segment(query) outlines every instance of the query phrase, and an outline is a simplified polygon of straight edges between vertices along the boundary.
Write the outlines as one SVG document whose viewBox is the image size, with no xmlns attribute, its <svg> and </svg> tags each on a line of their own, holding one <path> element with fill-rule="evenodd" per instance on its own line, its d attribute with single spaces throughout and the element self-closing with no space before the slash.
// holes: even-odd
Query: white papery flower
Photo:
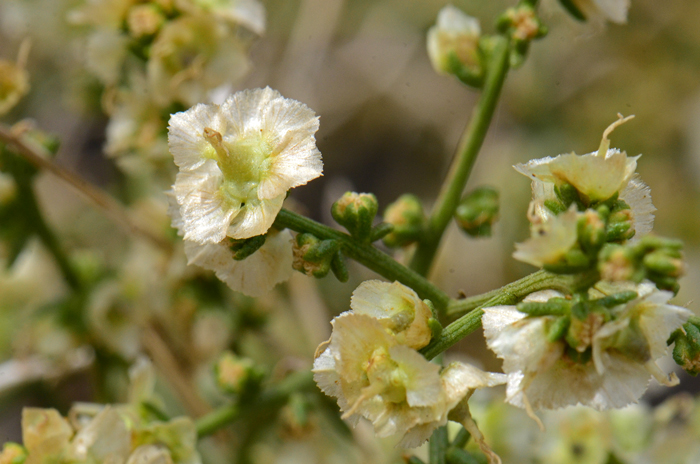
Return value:
<svg viewBox="0 0 700 464">
<path fill-rule="evenodd" d="M 512 306 L 485 307 L 482 322 L 488 346 L 503 360 L 503 369 L 508 377 L 506 401 L 529 411 L 533 409 L 555 409 L 566 406 L 580 404 L 600 410 L 623 407 L 638 400 L 645 390 L 652 375 L 661 383 L 669 386 L 678 383 L 674 376 L 669 380 L 653 362 L 666 352 L 666 341 L 669 335 L 689 317 L 690 312 L 682 308 L 666 304 L 672 294 L 658 291 L 651 284 L 638 287 L 641 297 L 613 311 L 618 317 L 598 327 L 591 325 L 592 360 L 577 363 L 567 355 L 567 344 L 563 339 L 551 343 L 547 338 L 549 326 L 555 321 L 555 316 L 529 317 Z M 554 297 L 562 297 L 558 292 L 550 290 L 531 294 L 524 301 L 545 302 Z"/>
<path fill-rule="evenodd" d="M 173 188 L 182 218 L 182 230 L 185 239 L 201 243 L 218 243 L 228 236 L 235 239 L 248 238 L 266 233 L 280 210 L 288 189 L 304 184 L 322 174 L 321 155 L 317 148 L 314 135 L 318 128 L 318 117 L 304 104 L 283 97 L 276 91 L 269 88 L 248 90 L 231 95 L 221 106 L 199 104 L 185 112 L 177 113 L 171 117 L 168 138 L 170 150 L 180 170 Z"/>
<path fill-rule="evenodd" d="M 620 118 L 605 130 L 598 151 L 582 155 L 572 153 L 532 160 L 527 163 L 514 166 L 517 171 L 531 179 L 532 183 L 533 200 L 530 207 L 532 216 L 544 221 L 555 215 L 544 205 L 547 200 L 557 200 L 554 187 L 567 183 L 576 188 L 586 206 L 594 202 L 607 200 L 617 193 L 620 199 L 626 202 L 630 207 L 636 238 L 650 232 L 653 226 L 653 213 L 656 209 L 651 202 L 650 190 L 635 173 L 638 156 L 629 158 L 626 153 L 610 147 L 609 135 L 617 127 L 633 117 Z"/>
<path fill-rule="evenodd" d="M 239 261 L 234 259 L 231 247 L 231 239 L 227 238 L 218 243 L 211 243 L 201 244 L 188 240 L 184 240 L 184 251 L 188 261 L 188 265 L 196 265 L 208 270 L 214 271 L 217 277 L 228 285 L 232 290 L 240 292 L 252 297 L 262 296 L 278 284 L 289 279 L 293 272 L 292 262 L 293 258 L 291 234 L 286 230 L 281 231 L 271 230 L 267 233 L 265 242 L 259 249 L 245 259 Z M 183 222 L 172 192 L 168 192 L 170 201 L 169 213 L 172 219 L 172 226 L 178 230 L 179 235 L 183 234 Z"/>
</svg>

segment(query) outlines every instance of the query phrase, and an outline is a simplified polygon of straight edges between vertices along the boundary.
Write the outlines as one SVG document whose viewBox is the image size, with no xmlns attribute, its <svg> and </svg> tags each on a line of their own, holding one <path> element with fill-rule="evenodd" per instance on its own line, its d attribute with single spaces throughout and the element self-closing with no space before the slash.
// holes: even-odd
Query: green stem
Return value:
<svg viewBox="0 0 700 464">
<path fill-rule="evenodd" d="M 513 305 L 529 294 L 538 291 L 548 289 L 555 289 L 566 294 L 589 287 L 599 279 L 598 273 L 594 271 L 588 273 L 575 275 L 556 275 L 541 270 L 496 290 L 464 300 L 454 301 L 448 308 L 448 314 L 454 315 L 472 310 L 443 329 L 439 337 L 425 347 L 421 351 L 427 359 L 432 359 L 458 342 L 481 326 L 482 308 L 503 305 Z M 461 307 L 460 303 L 468 300 L 468 304 Z"/>
<path fill-rule="evenodd" d="M 588 286 L 597 281 L 597 274 L 569 275 L 554 274 L 546 271 L 540 270 L 500 288 L 481 294 L 458 300 L 452 300 L 448 306 L 446 314 L 448 319 L 453 320 L 467 313 L 476 308 L 481 307 L 491 299 L 503 293 L 511 295 L 518 300 L 533 292 L 548 289 L 553 289 L 568 294 L 579 288 Z"/>
<path fill-rule="evenodd" d="M 447 426 L 442 426 L 435 430 L 430 439 L 429 444 L 429 464 L 445 464 L 446 462 L 445 456 L 448 446 Z"/>
<path fill-rule="evenodd" d="M 358 244 L 351 236 L 283 208 L 278 215 L 274 225 L 278 228 L 287 228 L 301 233 L 308 232 L 321 239 L 334 239 L 340 241 L 342 245 L 342 250 L 344 254 L 389 280 L 396 280 L 408 286 L 417 292 L 420 297 L 431 301 L 443 313 L 450 300 L 449 296 L 443 291 L 416 272 L 402 265 L 388 255 L 382 252 L 370 244 Z"/>
<path fill-rule="evenodd" d="M 195 427 L 199 438 L 209 435 L 229 424 L 235 421 L 245 414 L 257 414 L 261 409 L 279 407 L 291 394 L 298 391 L 310 389 L 314 387 L 313 376 L 310 371 L 299 371 L 291 374 L 274 386 L 262 392 L 258 398 L 252 405 L 243 405 L 233 404 L 222 407 L 198 419 L 195 423 Z"/>
<path fill-rule="evenodd" d="M 79 290 L 81 285 L 78 275 L 73 268 L 68 258 L 55 235 L 44 219 L 39 207 L 38 203 L 31 184 L 17 181 L 18 194 L 25 200 L 24 205 L 29 209 L 24 213 L 30 218 L 36 232 L 42 242 L 53 256 L 61 272 L 69 286 L 74 290 Z"/>
<path fill-rule="evenodd" d="M 443 234 L 457 207 L 470 173 L 484 140 L 494 113 L 509 66 L 509 44 L 507 38 L 497 37 L 493 48 L 484 86 L 481 96 L 473 111 L 472 117 L 461 139 L 454 159 L 428 222 L 425 239 L 419 243 L 411 263 L 411 268 L 423 275 L 427 275 Z"/>
</svg>

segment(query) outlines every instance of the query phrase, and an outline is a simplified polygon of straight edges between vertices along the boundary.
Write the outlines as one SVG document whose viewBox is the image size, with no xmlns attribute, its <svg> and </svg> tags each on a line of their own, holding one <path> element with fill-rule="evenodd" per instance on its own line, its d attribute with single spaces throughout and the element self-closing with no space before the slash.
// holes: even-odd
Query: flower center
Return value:
<svg viewBox="0 0 700 464">
<path fill-rule="evenodd" d="M 272 160 L 273 148 L 262 131 L 258 132 L 233 140 L 224 140 L 220 133 L 210 128 L 205 128 L 203 135 L 212 147 L 213 151 L 210 156 L 215 160 L 224 177 L 220 190 L 226 199 L 232 202 L 245 204 L 247 200 L 258 199 L 257 190 L 259 184 L 269 170 Z"/>
</svg>

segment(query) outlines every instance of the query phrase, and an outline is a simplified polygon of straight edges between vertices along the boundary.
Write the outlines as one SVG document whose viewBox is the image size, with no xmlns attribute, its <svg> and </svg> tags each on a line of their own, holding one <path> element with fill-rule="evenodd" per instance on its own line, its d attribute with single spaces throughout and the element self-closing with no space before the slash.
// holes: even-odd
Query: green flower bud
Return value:
<svg viewBox="0 0 700 464">
<path fill-rule="evenodd" d="M 336 222 L 346 228 L 354 238 L 363 243 L 369 243 L 372 230 L 372 224 L 378 210 L 378 205 L 376 197 L 370 193 L 366 193 L 346 192 L 341 198 L 334 203 L 331 209 L 332 215 Z"/>
<path fill-rule="evenodd" d="M 293 243 L 293 268 L 307 275 L 311 275 L 318 278 L 326 276 L 331 269 L 333 261 L 335 260 L 340 248 L 340 243 L 336 240 L 321 240 L 309 233 L 297 234 L 296 240 Z M 340 276 L 343 276 L 342 262 L 336 262 L 335 266 Z"/>
<path fill-rule="evenodd" d="M 541 22 L 537 16 L 535 9 L 532 5 L 526 3 L 522 3 L 517 6 L 509 9 L 497 20 L 497 27 L 500 32 L 509 34 L 511 36 L 512 46 L 510 61 L 512 67 L 518 67 L 523 63 L 531 41 L 546 35 L 548 29 Z"/>
<path fill-rule="evenodd" d="M 416 196 L 409 194 L 405 194 L 387 207 L 384 213 L 384 222 L 393 225 L 393 230 L 383 238 L 383 242 L 388 246 L 393 247 L 402 247 L 407 246 L 414 242 L 419 240 L 423 231 L 425 223 L 425 215 L 420 201 Z"/>
<path fill-rule="evenodd" d="M 492 225 L 498 218 L 499 208 L 499 196 L 498 191 L 490 187 L 480 187 L 466 195 L 462 199 L 455 212 L 455 219 L 462 230 L 471 236 L 475 237 L 480 236 L 490 236 Z"/>
<path fill-rule="evenodd" d="M 602 247 L 606 240 L 606 225 L 604 219 L 601 218 L 598 212 L 588 209 L 579 220 L 578 225 L 578 232 L 579 242 L 584 250 L 591 252 L 596 252 Z"/>
<path fill-rule="evenodd" d="M 609 216 L 606 232 L 606 241 L 623 241 L 631 239 L 636 234 L 633 225 L 634 223 L 631 209 L 627 208 L 619 211 L 612 212 Z"/>
<path fill-rule="evenodd" d="M 673 358 L 677 364 L 681 366 L 685 371 L 696 377 L 700 372 L 700 318 L 691 318 L 691 321 L 687 322 L 680 328 L 673 332 L 667 344 L 675 343 L 673 351 Z"/>
</svg>

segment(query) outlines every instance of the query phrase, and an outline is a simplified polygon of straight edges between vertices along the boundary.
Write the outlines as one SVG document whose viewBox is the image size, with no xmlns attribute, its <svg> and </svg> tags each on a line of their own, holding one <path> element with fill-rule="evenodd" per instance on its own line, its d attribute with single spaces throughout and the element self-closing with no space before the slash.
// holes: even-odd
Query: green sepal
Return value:
<svg viewBox="0 0 700 464">
<path fill-rule="evenodd" d="M 233 254 L 234 260 L 240 261 L 245 259 L 254 253 L 263 246 L 266 240 L 266 235 L 259 235 L 251 238 L 240 240 L 235 240 L 229 247 Z"/>
<path fill-rule="evenodd" d="M 374 242 L 383 238 L 394 230 L 394 226 L 386 222 L 381 222 L 374 227 L 371 231 L 370 236 L 370 242 Z"/>
<path fill-rule="evenodd" d="M 341 252 L 337 251 L 331 260 L 331 269 L 333 273 L 338 280 L 343 283 L 347 282 L 349 278 L 349 272 L 346 264 Z"/>
<path fill-rule="evenodd" d="M 334 254 L 339 251 L 341 245 L 338 240 L 330 239 L 319 241 L 310 247 L 303 256 L 305 260 L 316 263 L 326 260 L 332 259 Z"/>
<path fill-rule="evenodd" d="M 549 326 L 547 332 L 547 340 L 552 343 L 564 338 L 568 331 L 571 321 L 570 316 L 566 315 L 565 316 L 561 316 L 554 320 Z"/>
<path fill-rule="evenodd" d="M 565 210 L 569 208 L 572 203 L 576 203 L 580 211 L 583 209 L 583 205 L 580 199 L 579 191 L 571 184 L 567 183 L 561 183 L 563 184 L 556 185 L 554 189 L 556 195 L 559 200 L 564 206 Z"/>
<path fill-rule="evenodd" d="M 571 307 L 571 301 L 565 299 L 560 297 L 554 297 L 543 303 L 541 302 L 521 302 L 516 305 L 517 310 L 533 317 L 548 316 L 554 315 L 555 316 L 560 316 L 569 314 Z"/>
<path fill-rule="evenodd" d="M 616 293 L 593 301 L 597 304 L 604 306 L 602 307 L 611 308 L 620 305 L 624 304 L 637 298 L 638 297 L 638 293 L 634 291 L 625 291 Z"/>
<path fill-rule="evenodd" d="M 431 331 L 431 340 L 435 340 L 436 339 L 442 334 L 443 328 L 441 324 L 436 318 L 432 317 L 428 319 L 427 324 Z"/>
</svg>

